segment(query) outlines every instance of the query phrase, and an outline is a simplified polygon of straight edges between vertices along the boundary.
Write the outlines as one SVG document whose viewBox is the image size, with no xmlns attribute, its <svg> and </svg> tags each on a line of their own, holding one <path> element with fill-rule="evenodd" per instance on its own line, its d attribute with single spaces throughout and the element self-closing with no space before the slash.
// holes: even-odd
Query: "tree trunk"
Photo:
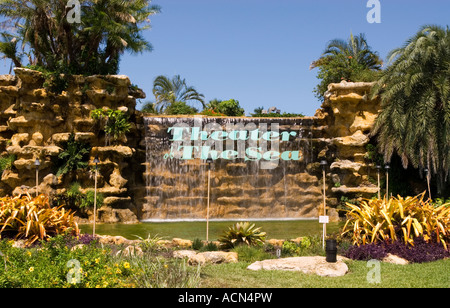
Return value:
<svg viewBox="0 0 450 308">
<path fill-rule="evenodd" d="M 443 195 L 445 188 L 445 171 L 441 168 L 440 168 L 437 173 L 436 182 L 437 190 L 437 194 L 439 197 L 443 197 Z"/>
</svg>

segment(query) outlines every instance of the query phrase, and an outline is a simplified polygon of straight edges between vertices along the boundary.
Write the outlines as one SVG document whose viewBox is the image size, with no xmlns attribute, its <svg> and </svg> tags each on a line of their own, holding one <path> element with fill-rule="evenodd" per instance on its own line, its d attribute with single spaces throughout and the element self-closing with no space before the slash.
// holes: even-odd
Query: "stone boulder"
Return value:
<svg viewBox="0 0 450 308">
<path fill-rule="evenodd" d="M 238 254 L 235 252 L 211 251 L 204 252 L 198 253 L 192 250 L 178 250 L 173 253 L 174 258 L 178 258 L 187 259 L 189 265 L 195 265 L 214 264 L 227 263 L 234 263 L 238 262 Z"/>
<path fill-rule="evenodd" d="M 407 260 L 395 255 L 391 254 L 387 254 L 387 256 L 382 259 L 383 262 L 400 265 L 405 265 L 410 263 Z"/>
<path fill-rule="evenodd" d="M 348 271 L 348 266 L 344 262 L 345 258 L 338 256 L 337 263 L 327 263 L 325 257 L 317 256 L 307 256 L 305 257 L 295 257 L 276 259 L 271 259 L 255 262 L 248 266 L 247 269 L 252 270 L 273 270 L 294 271 L 298 271 L 307 274 L 314 274 L 325 277 L 336 277 L 345 275 Z"/>
<path fill-rule="evenodd" d="M 135 256 L 142 256 L 144 255 L 143 251 L 140 247 L 132 245 L 130 245 L 121 250 L 116 253 L 116 256 L 122 256 L 126 257 Z"/>
<path fill-rule="evenodd" d="M 190 240 L 183 239 L 177 238 L 173 238 L 172 241 L 172 245 L 176 247 L 187 248 L 191 247 L 192 245 L 192 241 Z"/>
<path fill-rule="evenodd" d="M 95 236 L 99 238 L 99 242 L 103 244 L 118 245 L 126 245 L 128 246 L 133 245 L 139 243 L 139 241 L 135 240 L 129 240 L 124 237 L 120 236 L 99 235 L 98 235 Z"/>
</svg>

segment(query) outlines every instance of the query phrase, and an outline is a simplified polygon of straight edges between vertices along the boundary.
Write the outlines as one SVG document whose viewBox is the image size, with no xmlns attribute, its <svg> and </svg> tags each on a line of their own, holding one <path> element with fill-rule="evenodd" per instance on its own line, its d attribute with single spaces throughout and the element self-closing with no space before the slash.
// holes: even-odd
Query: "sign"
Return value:
<svg viewBox="0 0 450 308">
<path fill-rule="evenodd" d="M 329 216 L 319 216 L 319 223 L 321 223 L 325 224 L 329 223 Z"/>
<path fill-rule="evenodd" d="M 279 161 L 300 161 L 304 158 L 302 151 L 298 149 L 282 151 L 280 150 L 281 144 L 289 143 L 296 139 L 301 138 L 301 132 L 293 130 L 279 132 L 280 123 L 270 123 L 270 129 L 266 123 L 239 123 L 228 123 L 223 126 L 216 122 L 203 123 L 202 118 L 194 118 L 194 126 L 191 126 L 186 123 L 180 123 L 168 128 L 167 133 L 172 137 L 168 140 L 172 143 L 169 153 L 165 153 L 164 158 L 187 160 L 200 159 L 205 160 L 209 158 L 213 160 L 221 159 L 228 160 L 242 159 L 245 161 L 261 161 L 261 169 L 273 169 L 277 167 Z"/>
</svg>

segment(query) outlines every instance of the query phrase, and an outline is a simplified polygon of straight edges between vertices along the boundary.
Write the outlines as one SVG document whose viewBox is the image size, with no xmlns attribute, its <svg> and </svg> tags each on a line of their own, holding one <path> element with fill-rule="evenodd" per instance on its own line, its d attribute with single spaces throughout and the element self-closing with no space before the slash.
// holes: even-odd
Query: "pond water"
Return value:
<svg viewBox="0 0 450 308">
<path fill-rule="evenodd" d="M 164 239 L 180 238 L 193 240 L 197 238 L 204 240 L 206 239 L 206 221 L 178 221 L 174 222 L 144 222 L 137 224 L 96 224 L 96 234 L 103 235 L 122 236 L 128 239 L 138 239 L 138 237 L 144 238 L 157 236 Z M 322 235 L 322 225 L 316 220 L 279 220 L 277 221 L 253 221 L 257 227 L 261 227 L 263 231 L 267 233 L 266 239 L 293 239 L 301 236 Z M 235 221 L 209 221 L 209 240 L 217 240 Z M 339 223 L 329 223 L 327 226 L 327 234 L 337 232 L 342 225 Z M 92 225 L 85 224 L 80 225 L 81 233 L 92 233 Z"/>
</svg>

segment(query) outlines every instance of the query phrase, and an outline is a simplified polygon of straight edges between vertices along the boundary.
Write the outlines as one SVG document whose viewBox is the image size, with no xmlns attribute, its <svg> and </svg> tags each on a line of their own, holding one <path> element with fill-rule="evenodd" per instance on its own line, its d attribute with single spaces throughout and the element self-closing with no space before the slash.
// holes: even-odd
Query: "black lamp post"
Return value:
<svg viewBox="0 0 450 308">
<path fill-rule="evenodd" d="M 207 224 L 206 229 L 206 242 L 209 242 L 209 217 L 210 199 L 210 186 L 211 170 L 211 166 L 213 162 L 213 159 L 209 156 L 206 161 L 206 162 L 208 165 L 208 175 L 207 200 L 207 213 L 206 220 Z"/>
<path fill-rule="evenodd" d="M 388 164 L 385 165 L 386 175 L 386 199 L 390 198 L 389 197 L 389 175 L 390 165 Z"/>
<path fill-rule="evenodd" d="M 37 157 L 34 163 L 34 164 L 36 168 L 36 198 L 39 194 L 38 190 L 39 178 L 39 168 L 41 164 L 40 163 L 39 159 Z"/>
<path fill-rule="evenodd" d="M 95 234 L 96 216 L 97 190 L 97 185 L 98 167 L 98 163 L 101 163 L 97 155 L 94 159 L 95 168 L 94 189 L 94 208 L 93 227 L 93 235 L 95 238 Z"/>
<path fill-rule="evenodd" d="M 378 199 L 381 199 L 381 194 L 380 179 L 380 172 L 382 167 L 380 166 L 382 165 L 377 165 L 376 167 L 377 171 L 377 175 L 378 191 Z"/>
</svg>

